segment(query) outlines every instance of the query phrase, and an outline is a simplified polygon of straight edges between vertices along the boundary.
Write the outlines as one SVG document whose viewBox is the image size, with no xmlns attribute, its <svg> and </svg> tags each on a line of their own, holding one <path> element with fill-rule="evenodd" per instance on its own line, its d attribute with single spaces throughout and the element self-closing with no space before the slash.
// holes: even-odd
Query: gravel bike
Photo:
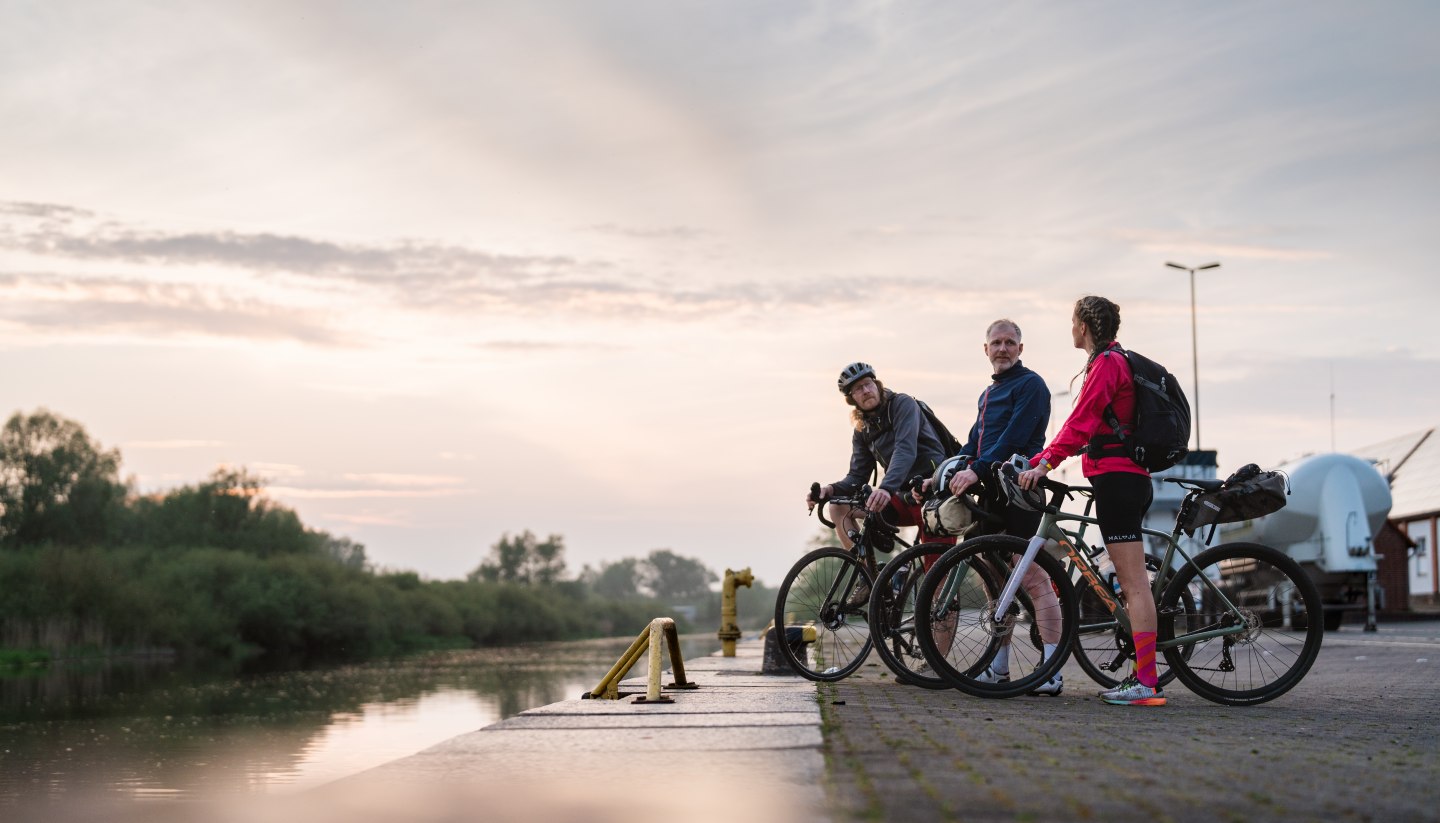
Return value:
<svg viewBox="0 0 1440 823">
<path fill-rule="evenodd" d="M 786 626 L 800 624 L 813 629 L 813 642 L 779 642 L 780 653 L 801 676 L 818 681 L 837 681 L 855 672 L 864 662 L 874 644 L 868 618 L 870 594 L 875 579 L 868 566 L 877 552 L 889 552 L 896 543 L 909 546 L 878 512 L 867 512 L 847 533 L 855 550 L 830 545 L 807 553 L 789 570 L 778 592 L 775 609 L 775 629 L 784 637 Z M 811 486 L 812 511 L 829 529 L 836 526 L 823 515 L 824 503 L 846 505 L 861 512 L 872 490 L 867 484 L 854 496 L 833 496 L 821 502 L 818 482 Z"/>
<path fill-rule="evenodd" d="M 952 686 L 931 668 L 924 656 L 917 639 L 915 613 L 917 592 L 928 567 L 953 546 L 954 542 L 927 542 L 914 545 L 897 554 L 878 570 L 870 600 L 869 619 L 876 653 L 901 682 L 930 689 L 946 689 Z M 959 498 L 979 528 L 1000 528 L 1003 520 L 980 506 L 974 497 L 980 488 L 976 488 Z M 998 584 L 1003 582 L 1004 574 L 998 570 L 988 570 L 986 580 L 998 590 Z M 930 492 L 931 496 L 950 496 L 947 490 L 938 487 Z M 912 481 L 911 488 L 920 485 Z"/>
<path fill-rule="evenodd" d="M 916 613 L 917 637 L 929 665 L 956 689 L 981 697 L 1011 697 L 1031 691 L 1061 668 L 1078 637 L 1081 666 L 1090 674 L 1112 675 L 1134 655 L 1129 646 L 1130 625 L 1122 599 L 1103 575 L 1096 560 L 1102 552 L 1088 548 L 1077 534 L 1058 527 L 1060 522 L 1099 523 L 1090 516 L 1061 511 L 1061 504 L 1078 490 L 1046 477 L 1037 489 L 1022 493 L 1043 516 L 1036 536 L 1027 541 L 1007 536 L 986 536 L 967 541 L 942 555 L 921 582 L 916 601 L 933 605 Z M 1164 538 L 1165 546 L 1152 583 L 1157 609 L 1157 646 L 1173 676 L 1201 697 L 1227 705 L 1255 705 L 1279 697 L 1297 684 L 1313 664 L 1324 636 L 1319 590 L 1295 561 L 1273 548 L 1247 542 L 1220 545 L 1189 556 L 1178 539 L 1196 496 L 1220 488 L 1222 481 L 1164 477 L 1188 490 L 1171 534 L 1149 530 L 1144 533 Z M 1048 629 L 1058 637 L 1058 651 L 1046 660 L 1033 643 L 1011 642 L 1011 669 L 1018 675 L 1006 683 L 988 682 L 984 674 L 1001 643 L 1034 626 Z M 1054 590 L 1057 605 L 1044 614 L 1026 613 L 1018 593 L 1042 585 Z M 983 570 L 1009 569 L 1001 591 L 995 593 Z M 1020 466 L 1001 466 L 1001 482 L 1014 486 Z M 1051 542 L 1065 561 L 1042 549 Z M 1082 613 L 1082 593 L 1090 603 Z"/>
</svg>

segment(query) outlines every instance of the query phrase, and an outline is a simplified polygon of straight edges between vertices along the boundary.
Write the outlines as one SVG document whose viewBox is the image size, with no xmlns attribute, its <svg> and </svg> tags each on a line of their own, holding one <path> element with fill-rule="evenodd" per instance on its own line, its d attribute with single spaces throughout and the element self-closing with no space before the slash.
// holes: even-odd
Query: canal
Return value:
<svg viewBox="0 0 1440 823">
<path fill-rule="evenodd" d="M 212 799 L 299 792 L 407 755 L 534 707 L 573 698 L 594 687 L 634 638 L 611 639 L 431 653 L 354 665 L 267 672 L 216 672 L 165 661 L 114 661 L 62 664 L 0 676 L 0 810 L 65 805 L 67 801 L 95 802 Z M 684 659 L 707 656 L 720 648 L 715 637 L 698 635 L 681 639 Z M 644 673 L 643 657 L 631 675 Z"/>
</svg>

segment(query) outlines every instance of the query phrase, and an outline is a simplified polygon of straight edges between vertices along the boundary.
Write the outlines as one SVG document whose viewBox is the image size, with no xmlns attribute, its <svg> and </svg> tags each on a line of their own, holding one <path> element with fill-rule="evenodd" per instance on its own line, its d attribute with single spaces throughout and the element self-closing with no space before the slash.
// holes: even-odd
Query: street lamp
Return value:
<svg viewBox="0 0 1440 823">
<path fill-rule="evenodd" d="M 1166 266 L 1188 272 L 1190 277 L 1190 288 L 1192 323 L 1192 369 L 1194 373 L 1194 392 L 1193 399 L 1196 434 L 1196 451 L 1201 451 L 1200 406 L 1198 382 L 1198 351 L 1196 325 L 1195 272 L 1220 267 L 1221 263 L 1215 262 L 1195 267 L 1188 267 L 1172 262 L 1166 262 Z"/>
</svg>

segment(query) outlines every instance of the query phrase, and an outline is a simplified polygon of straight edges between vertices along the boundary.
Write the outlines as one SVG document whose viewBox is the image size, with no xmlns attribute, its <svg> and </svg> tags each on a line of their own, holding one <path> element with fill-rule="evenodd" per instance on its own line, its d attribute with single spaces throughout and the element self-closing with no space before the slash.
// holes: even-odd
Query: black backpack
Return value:
<svg viewBox="0 0 1440 823">
<path fill-rule="evenodd" d="M 939 419 L 930 407 L 925 402 L 915 398 L 916 402 L 924 416 L 928 421 L 941 444 L 946 458 L 959 454 L 962 445 Z"/>
<path fill-rule="evenodd" d="M 1178 380 L 1161 365 L 1135 352 L 1126 351 L 1117 347 L 1116 351 L 1126 357 L 1132 372 L 1135 398 L 1135 421 L 1133 427 L 1124 427 L 1117 418 L 1112 405 L 1106 405 L 1103 418 L 1115 434 L 1097 435 L 1091 439 L 1088 450 L 1091 457 L 1124 456 L 1149 471 L 1160 471 L 1174 466 L 1188 454 L 1191 420 L 1190 406 Z"/>
<path fill-rule="evenodd" d="M 927 420 L 940 443 L 946 457 L 954 456 L 960 452 L 962 445 L 953 435 L 928 405 L 924 401 L 911 396 L 918 406 L 923 416 Z M 890 417 L 890 408 L 887 403 L 886 412 L 886 426 L 894 427 Z"/>
</svg>

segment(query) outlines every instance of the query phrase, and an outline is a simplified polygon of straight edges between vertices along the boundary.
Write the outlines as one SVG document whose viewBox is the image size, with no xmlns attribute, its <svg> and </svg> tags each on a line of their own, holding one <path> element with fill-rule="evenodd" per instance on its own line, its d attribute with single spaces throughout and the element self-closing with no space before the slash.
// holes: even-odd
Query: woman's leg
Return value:
<svg viewBox="0 0 1440 823">
<path fill-rule="evenodd" d="M 1144 559 L 1143 543 L 1139 541 L 1128 541 L 1106 545 L 1127 604 L 1126 609 L 1129 615 L 1136 654 L 1136 677 L 1142 684 L 1155 688 L 1158 682 L 1155 645 L 1157 621 L 1156 608 Z"/>
</svg>

